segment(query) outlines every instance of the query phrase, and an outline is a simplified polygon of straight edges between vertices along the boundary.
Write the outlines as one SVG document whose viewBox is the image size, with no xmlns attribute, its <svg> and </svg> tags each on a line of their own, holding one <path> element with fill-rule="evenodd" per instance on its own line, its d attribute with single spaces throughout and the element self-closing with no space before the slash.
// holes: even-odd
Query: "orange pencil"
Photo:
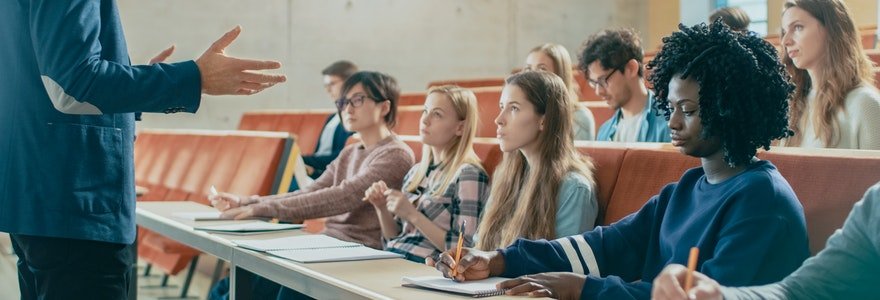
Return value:
<svg viewBox="0 0 880 300">
<path fill-rule="evenodd" d="M 688 270 L 686 278 L 684 290 L 687 294 L 691 288 L 693 284 L 693 274 L 696 268 L 699 251 L 698 247 L 691 247 L 688 262 Z"/>
<path fill-rule="evenodd" d="M 457 276 L 457 273 L 455 268 L 459 262 L 461 257 L 461 253 L 463 245 L 463 234 L 464 228 L 466 224 L 466 220 L 464 220 L 462 225 L 460 229 L 456 250 L 455 265 L 452 270 L 452 275 L 453 277 Z"/>
</svg>

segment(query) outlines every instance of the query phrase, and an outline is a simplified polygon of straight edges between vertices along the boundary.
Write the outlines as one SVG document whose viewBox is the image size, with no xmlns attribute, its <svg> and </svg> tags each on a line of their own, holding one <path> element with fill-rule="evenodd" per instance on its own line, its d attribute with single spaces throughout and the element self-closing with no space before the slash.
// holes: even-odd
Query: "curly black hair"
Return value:
<svg viewBox="0 0 880 300">
<path fill-rule="evenodd" d="M 672 115 L 668 99 L 668 85 L 674 75 L 695 80 L 700 85 L 699 98 L 701 123 L 703 128 L 701 135 L 704 139 L 716 136 L 721 142 L 725 161 L 732 166 L 749 163 L 759 147 L 768 150 L 772 140 L 790 137 L 793 133 L 788 126 L 788 104 L 794 87 L 773 46 L 759 37 L 734 31 L 717 19 L 711 25 L 699 24 L 689 28 L 679 24 L 680 30 L 663 39 L 663 48 L 647 66 L 652 72 L 647 79 L 653 84 L 656 96 L 654 106 L 668 118 Z"/>
<path fill-rule="evenodd" d="M 634 58 L 640 65 L 638 72 L 639 77 L 643 77 L 643 70 L 641 66 L 644 56 L 641 46 L 641 41 L 637 32 L 632 29 L 607 29 L 598 32 L 590 36 L 584 43 L 579 55 L 579 59 L 578 68 L 586 74 L 588 74 L 588 66 L 598 60 L 604 69 L 617 69 L 622 72 L 624 64 Z"/>
</svg>

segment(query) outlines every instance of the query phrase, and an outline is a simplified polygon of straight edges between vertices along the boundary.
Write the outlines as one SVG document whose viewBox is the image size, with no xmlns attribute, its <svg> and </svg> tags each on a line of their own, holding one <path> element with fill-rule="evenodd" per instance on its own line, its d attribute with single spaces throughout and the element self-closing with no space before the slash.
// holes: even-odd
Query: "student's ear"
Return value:
<svg viewBox="0 0 880 300">
<path fill-rule="evenodd" d="M 460 137 L 461 136 L 463 135 L 463 131 L 465 123 L 465 121 L 459 121 L 458 125 L 456 127 L 455 135 Z"/>
<path fill-rule="evenodd" d="M 381 105 L 381 115 L 383 119 L 383 121 L 390 112 L 391 108 L 391 101 L 389 100 L 385 100 L 387 101 L 383 101 Z"/>
<path fill-rule="evenodd" d="M 627 63 L 624 70 L 625 76 L 625 77 L 630 78 L 637 77 L 638 75 L 639 64 L 636 59 L 630 59 Z"/>
<path fill-rule="evenodd" d="M 543 131 L 544 130 L 544 126 L 545 116 L 541 116 L 539 122 L 539 131 Z"/>
</svg>

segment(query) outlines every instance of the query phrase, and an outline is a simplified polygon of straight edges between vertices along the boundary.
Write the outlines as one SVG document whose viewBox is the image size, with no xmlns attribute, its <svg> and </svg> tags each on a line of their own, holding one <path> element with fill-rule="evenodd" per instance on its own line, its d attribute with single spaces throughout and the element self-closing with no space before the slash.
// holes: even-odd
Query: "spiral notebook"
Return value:
<svg viewBox="0 0 880 300">
<path fill-rule="evenodd" d="M 484 297 L 499 296 L 504 294 L 506 290 L 496 288 L 496 284 L 509 279 L 500 277 L 493 277 L 481 280 L 461 282 L 457 282 L 451 279 L 440 276 L 425 276 L 421 277 L 402 277 L 402 286 L 434 290 L 475 297 Z"/>
<path fill-rule="evenodd" d="M 298 229 L 303 228 L 303 224 L 288 224 L 272 223 L 261 221 L 254 221 L 256 222 L 229 224 L 202 226 L 194 227 L 195 230 L 198 230 L 215 233 L 232 234 L 242 235 L 243 234 L 250 234 L 285 230 Z"/>
</svg>

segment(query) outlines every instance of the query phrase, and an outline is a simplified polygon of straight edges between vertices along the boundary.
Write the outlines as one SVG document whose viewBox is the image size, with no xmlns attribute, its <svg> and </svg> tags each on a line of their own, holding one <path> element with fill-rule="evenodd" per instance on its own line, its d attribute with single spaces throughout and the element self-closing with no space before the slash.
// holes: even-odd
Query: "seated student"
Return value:
<svg viewBox="0 0 880 300">
<path fill-rule="evenodd" d="M 456 245 L 461 230 L 466 245 L 472 246 L 474 234 L 489 194 L 489 178 L 473 148 L 477 125 L 477 101 L 473 92 L 456 86 L 431 87 L 428 92 L 420 124 L 420 137 L 424 145 L 421 163 L 414 165 L 405 177 L 402 190 L 389 189 L 383 181 L 375 183 L 366 192 L 365 200 L 372 203 L 379 218 L 386 250 L 402 254 L 408 259 L 420 263 L 427 257 L 436 255 Z"/>
<path fill-rule="evenodd" d="M 344 240 L 356 242 L 381 250 L 380 225 L 371 205 L 362 201 L 360 196 L 375 182 L 383 181 L 393 186 L 401 185 L 403 177 L 414 162 L 412 150 L 392 133 L 390 128 L 394 126 L 399 90 L 396 79 L 378 72 L 363 71 L 354 74 L 343 84 L 342 93 L 347 96 L 338 100 L 337 105 L 347 130 L 358 133 L 361 139 L 359 143 L 347 146 L 314 183 L 296 192 L 262 197 L 242 197 L 225 193 L 210 197 L 211 202 L 221 211 L 224 218 L 237 219 L 252 217 L 278 218 L 285 221 L 300 222 L 306 219 L 328 217 L 323 234 Z"/>
<path fill-rule="evenodd" d="M 864 52 L 858 31 L 845 3 L 840 0 L 799 0 L 785 2 L 782 18 L 782 29 L 783 61 L 797 88 L 791 103 L 791 126 L 796 134 L 785 141 L 783 145 L 813 148 L 831 148 L 880 150 L 880 95 L 874 85 L 872 64 Z"/>
<path fill-rule="evenodd" d="M 733 31 L 748 32 L 748 28 L 750 23 L 750 19 L 747 13 L 742 9 L 738 7 L 723 7 L 715 10 L 710 14 L 708 21 L 711 23 L 720 18 L 722 22 L 729 26 Z"/>
<path fill-rule="evenodd" d="M 653 96 L 645 85 L 643 65 L 643 53 L 638 33 L 631 29 L 617 29 L 615 30 L 603 30 L 591 36 L 586 42 L 580 56 L 579 67 L 587 77 L 590 85 L 595 89 L 595 93 L 608 103 L 615 111 L 614 115 L 599 128 L 596 141 L 634 142 L 669 142 L 670 138 L 666 120 L 659 115 L 653 105 Z"/>
<path fill-rule="evenodd" d="M 757 160 L 755 156 L 757 147 L 768 148 L 772 140 L 787 136 L 787 100 L 793 88 L 787 80 L 773 47 L 757 36 L 736 34 L 718 21 L 708 27 L 703 24 L 681 30 L 664 39 L 664 47 L 649 65 L 654 71 L 650 78 L 657 92 L 657 107 L 667 115 L 674 144 L 683 154 L 700 158 L 703 166 L 686 171 L 678 182 L 668 184 L 638 211 L 609 226 L 599 227 L 592 231 L 551 241 L 521 239 L 505 249 L 489 252 L 469 249 L 457 265 L 446 251 L 436 265 L 448 278 L 452 266 L 457 270 L 456 280 L 473 280 L 493 276 L 513 277 L 532 274 L 500 283 L 511 294 L 526 294 L 564 298 L 649 299 L 651 291 L 651 282 L 664 266 L 673 262 L 687 262 L 691 246 L 700 248 L 697 268 L 729 285 L 763 284 L 777 281 L 796 269 L 809 254 L 803 209 L 790 186 L 770 162 Z M 731 73 L 741 76 L 722 76 Z"/>
<path fill-rule="evenodd" d="M 548 43 L 534 48 L 531 50 L 526 59 L 526 64 L 523 70 L 526 71 L 543 70 L 560 76 L 572 95 L 572 104 L 574 104 L 573 132 L 575 140 L 595 140 L 595 119 L 591 111 L 578 103 L 580 96 L 580 91 L 573 74 L 573 69 L 569 52 L 561 45 Z"/>
<path fill-rule="evenodd" d="M 344 126 L 341 126 L 341 122 L 338 112 L 328 116 L 320 135 L 313 154 L 303 156 L 303 160 L 309 171 L 309 176 L 316 180 L 324 171 L 329 163 L 336 158 L 345 146 L 347 140 L 352 133 L 346 130 Z M 332 63 L 322 71 L 324 85 L 326 90 L 332 101 L 338 100 L 341 96 L 341 88 L 346 79 L 358 71 L 358 67 L 351 62 L 343 60 Z"/>
<path fill-rule="evenodd" d="M 223 212 L 222 218 L 239 219 L 251 217 L 264 217 L 299 223 L 306 219 L 327 217 L 323 234 L 343 240 L 355 242 L 378 249 L 382 249 L 379 222 L 369 204 L 361 201 L 361 197 L 373 182 L 383 181 L 393 185 L 400 185 L 406 172 L 414 163 L 413 151 L 390 131 L 395 124 L 399 90 L 396 80 L 392 77 L 378 72 L 362 71 L 352 75 L 343 83 L 341 94 L 346 96 L 336 101 L 336 105 L 346 130 L 360 134 L 361 142 L 347 146 L 314 183 L 296 192 L 263 197 L 255 196 L 246 197 L 225 193 L 209 197 L 212 204 Z M 254 284 L 254 293 L 275 298 L 280 286 L 263 279 L 258 279 Z M 229 284 L 221 282 L 213 288 L 209 299 L 225 299 Z"/>
<path fill-rule="evenodd" d="M 480 249 L 493 249 L 507 245 L 520 237 L 536 238 L 553 238 L 575 234 L 593 228 L 598 211 L 591 161 L 582 158 L 573 145 L 571 116 L 572 112 L 571 95 L 560 77 L 544 71 L 529 71 L 516 74 L 507 78 L 500 100 L 501 112 L 495 120 L 500 148 L 506 154 L 494 172 L 488 204 L 479 226 L 476 247 Z"/>
<path fill-rule="evenodd" d="M 682 287 L 687 273 L 687 269 L 678 264 L 667 266 L 654 281 L 654 289 L 652 293 L 654 299 L 828 299 L 877 299 L 877 284 L 880 280 L 880 235 L 880 181 L 866 192 L 862 200 L 855 204 L 841 230 L 837 230 L 828 240 L 825 248 L 815 256 L 806 260 L 801 267 L 779 282 L 763 286 L 734 288 L 722 287 L 719 283 L 703 273 L 694 272 L 692 288 L 687 295 Z"/>
</svg>

